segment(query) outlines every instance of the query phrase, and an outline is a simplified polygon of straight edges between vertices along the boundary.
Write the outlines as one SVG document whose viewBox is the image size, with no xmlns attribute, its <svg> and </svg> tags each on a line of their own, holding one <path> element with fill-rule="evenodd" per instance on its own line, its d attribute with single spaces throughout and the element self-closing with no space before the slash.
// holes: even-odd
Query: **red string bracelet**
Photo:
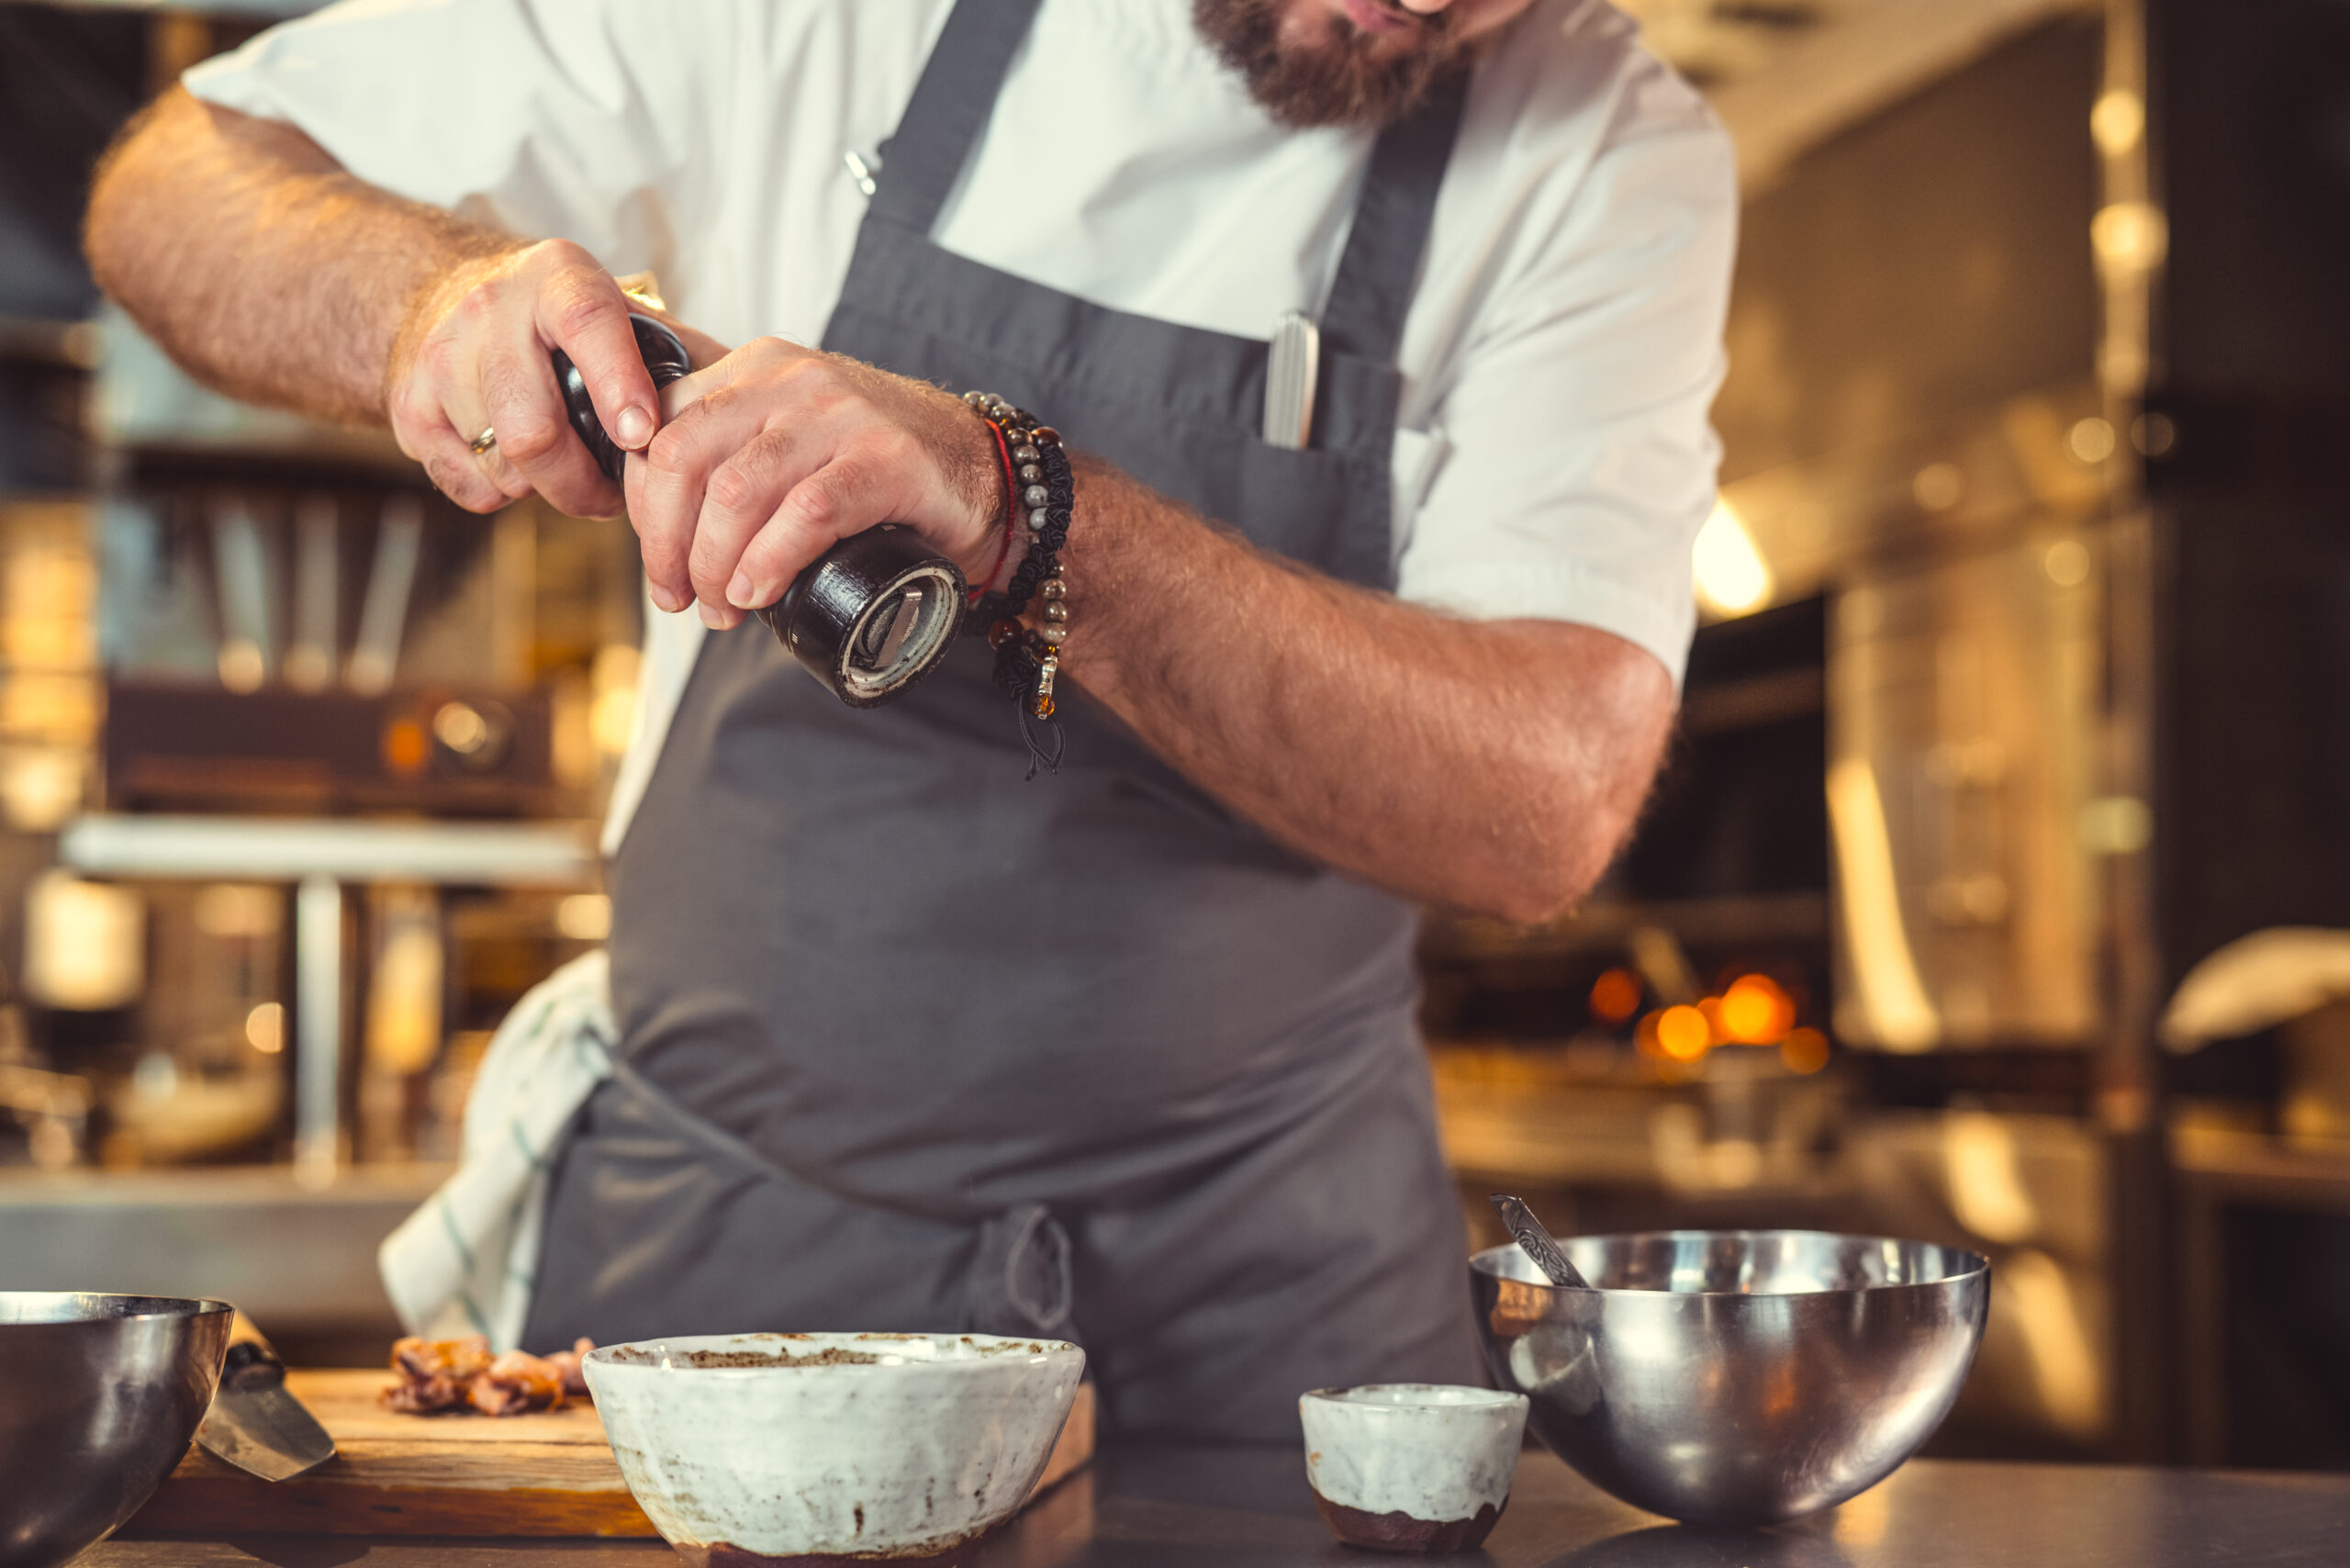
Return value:
<svg viewBox="0 0 2350 1568">
<path fill-rule="evenodd" d="M 1002 431 L 994 420 L 984 420 L 998 446 L 1005 485 L 1005 531 L 1002 548 L 988 572 L 967 594 L 967 606 L 975 608 L 1002 569 L 1010 553 L 1019 513 L 1015 502 L 1019 488 L 1011 452 Z"/>
</svg>

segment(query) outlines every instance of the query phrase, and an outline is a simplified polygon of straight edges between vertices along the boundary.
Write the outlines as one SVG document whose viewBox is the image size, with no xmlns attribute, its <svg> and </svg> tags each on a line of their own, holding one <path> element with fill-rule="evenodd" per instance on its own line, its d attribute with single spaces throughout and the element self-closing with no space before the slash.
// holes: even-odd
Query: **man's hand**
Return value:
<svg viewBox="0 0 2350 1568">
<path fill-rule="evenodd" d="M 403 446 L 458 503 L 483 512 L 535 490 L 564 510 L 589 515 L 617 512 L 621 498 L 572 432 L 557 393 L 549 351 L 561 347 L 580 366 L 608 434 L 624 450 L 641 449 L 658 424 L 658 409 L 626 319 L 631 304 L 585 250 L 562 241 L 532 243 L 365 185 L 296 128 L 207 105 L 176 86 L 161 96 L 108 154 L 95 179 L 85 237 L 98 281 L 192 375 L 231 396 L 341 421 L 389 421 Z M 697 365 L 720 359 L 723 346 L 678 326 Z M 468 447 L 487 429 L 497 444 L 478 457 Z"/>
<path fill-rule="evenodd" d="M 627 317 L 634 306 L 588 252 L 566 241 L 546 241 L 463 260 L 416 291 L 393 345 L 385 394 L 388 420 L 403 451 L 421 463 L 437 486 L 461 506 L 485 513 L 534 492 L 575 516 L 616 515 L 622 498 L 571 429 L 553 367 L 551 351 L 562 349 L 579 368 L 606 431 L 624 452 L 643 450 L 659 425 L 658 403 Z M 679 327 L 696 363 L 709 363 L 723 353 L 712 340 Z M 476 454 L 469 444 L 488 431 L 496 443 Z"/>
<path fill-rule="evenodd" d="M 888 521 L 911 525 L 976 582 L 998 563 L 1005 501 L 1000 454 L 989 428 L 961 399 L 929 385 L 772 338 L 762 337 L 665 390 L 670 420 L 627 468 L 627 509 L 639 535 L 652 598 L 666 610 L 696 602 L 704 623 L 723 629 L 779 599 L 793 578 L 835 542 Z"/>
</svg>

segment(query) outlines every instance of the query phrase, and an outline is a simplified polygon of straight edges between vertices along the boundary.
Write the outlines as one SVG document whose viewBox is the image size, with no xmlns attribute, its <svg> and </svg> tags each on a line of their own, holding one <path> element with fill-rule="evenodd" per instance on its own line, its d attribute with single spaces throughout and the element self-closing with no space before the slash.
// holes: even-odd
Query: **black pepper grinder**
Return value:
<svg viewBox="0 0 2350 1568">
<path fill-rule="evenodd" d="M 836 543 L 799 576 L 776 604 L 754 611 L 819 682 L 852 708 L 872 708 L 893 700 L 937 665 L 951 645 L 963 620 L 967 584 L 956 565 L 934 553 L 910 526 L 885 522 Z M 580 372 L 559 349 L 552 357 L 572 425 L 599 466 L 618 484 L 626 455 L 606 434 Z M 682 341 L 662 322 L 643 313 L 631 313 L 636 342 L 657 391 L 688 374 L 692 367 Z"/>
</svg>

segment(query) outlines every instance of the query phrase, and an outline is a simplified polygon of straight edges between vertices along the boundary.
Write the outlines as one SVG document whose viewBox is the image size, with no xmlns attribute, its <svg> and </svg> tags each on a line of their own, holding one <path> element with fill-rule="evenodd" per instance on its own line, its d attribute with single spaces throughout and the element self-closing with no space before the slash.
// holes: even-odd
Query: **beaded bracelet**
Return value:
<svg viewBox="0 0 2350 1568">
<path fill-rule="evenodd" d="M 1074 499 L 1073 473 L 1058 431 L 995 395 L 972 391 L 964 398 L 995 430 L 1006 465 L 1009 534 L 1027 536 L 1026 552 L 1003 591 L 981 596 L 968 624 L 983 628 L 995 654 L 994 680 L 1013 698 L 1032 757 L 1031 778 L 1038 766 L 1057 773 L 1066 739 L 1053 720 L 1060 647 L 1068 633 L 1067 587 L 1058 555 L 1067 538 Z M 1033 598 L 1043 600 L 1043 627 L 1031 631 L 1020 619 Z M 1044 724 L 1050 748 L 1039 743 L 1033 722 Z"/>
</svg>

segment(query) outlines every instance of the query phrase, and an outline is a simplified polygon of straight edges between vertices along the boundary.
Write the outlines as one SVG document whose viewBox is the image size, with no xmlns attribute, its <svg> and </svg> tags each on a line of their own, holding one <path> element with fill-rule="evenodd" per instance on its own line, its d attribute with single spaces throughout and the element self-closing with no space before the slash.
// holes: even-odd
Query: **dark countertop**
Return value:
<svg viewBox="0 0 2350 1568">
<path fill-rule="evenodd" d="M 1455 1561 L 1515 1568 L 2105 1568 L 2350 1564 L 2350 1477 L 1920 1461 L 1840 1509 L 1772 1531 L 1722 1532 L 1675 1527 L 1597 1493 L 1546 1453 L 1530 1450 L 1522 1461 L 1509 1508 L 1483 1552 Z M 972 1568 L 1256 1568 L 1315 1562 L 1372 1568 L 1388 1559 L 1336 1545 L 1317 1520 L 1297 1450 L 1213 1450 L 1119 1445 L 1043 1499 L 973 1562 Z M 74 1568 L 644 1568 L 673 1558 L 657 1541 L 448 1540 L 250 1536 L 198 1540 L 118 1540 L 92 1549 Z"/>
</svg>

